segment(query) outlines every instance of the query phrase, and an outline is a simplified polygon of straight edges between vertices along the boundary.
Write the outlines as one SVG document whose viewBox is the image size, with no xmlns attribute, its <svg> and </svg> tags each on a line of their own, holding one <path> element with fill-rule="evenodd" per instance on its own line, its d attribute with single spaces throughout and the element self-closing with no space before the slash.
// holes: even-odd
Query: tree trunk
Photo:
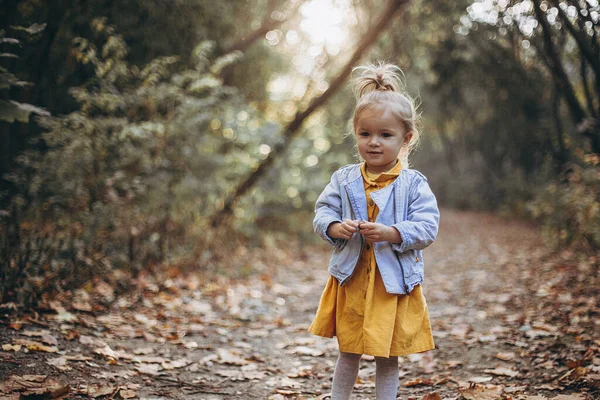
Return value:
<svg viewBox="0 0 600 400">
<path fill-rule="evenodd" d="M 259 165 L 257 169 L 246 178 L 228 198 L 224 201 L 224 207 L 213 215 L 211 219 L 211 226 L 215 227 L 232 214 L 234 206 L 247 191 L 252 188 L 271 166 L 276 159 L 276 155 L 283 154 L 298 133 L 301 126 L 306 118 L 322 105 L 340 89 L 346 79 L 350 74 L 354 65 L 359 61 L 364 53 L 376 40 L 387 25 L 393 18 L 396 13 L 409 0 L 390 0 L 387 6 L 375 24 L 367 31 L 350 59 L 345 65 L 340 73 L 334 80 L 326 91 L 320 96 L 314 99 L 308 107 L 303 111 L 297 113 L 293 121 L 285 127 L 282 137 L 269 154 Z"/>
<path fill-rule="evenodd" d="M 569 109 L 572 118 L 575 124 L 581 123 L 587 115 L 576 97 L 574 90 L 557 53 L 552 41 L 551 28 L 547 22 L 545 13 L 540 9 L 540 0 L 533 0 L 536 17 L 542 28 L 545 52 L 548 56 L 550 63 L 550 70 L 561 90 Z"/>
</svg>

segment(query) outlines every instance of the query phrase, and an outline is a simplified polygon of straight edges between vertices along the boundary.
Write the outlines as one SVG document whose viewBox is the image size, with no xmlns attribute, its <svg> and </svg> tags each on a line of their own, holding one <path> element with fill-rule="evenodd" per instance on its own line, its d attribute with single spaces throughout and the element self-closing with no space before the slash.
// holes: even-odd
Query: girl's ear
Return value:
<svg viewBox="0 0 600 400">
<path fill-rule="evenodd" d="M 413 135 L 413 133 L 411 130 L 404 135 L 403 146 L 406 145 L 408 145 L 412 139 Z"/>
</svg>

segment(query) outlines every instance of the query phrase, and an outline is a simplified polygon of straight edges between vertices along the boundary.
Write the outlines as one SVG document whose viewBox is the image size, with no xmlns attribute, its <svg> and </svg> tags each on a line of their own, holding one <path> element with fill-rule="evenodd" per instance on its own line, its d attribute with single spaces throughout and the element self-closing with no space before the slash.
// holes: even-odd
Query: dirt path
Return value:
<svg viewBox="0 0 600 400">
<path fill-rule="evenodd" d="M 242 271 L 247 271 L 246 279 L 233 281 L 224 277 L 206 285 L 196 276 L 178 276 L 158 286 L 147 284 L 141 292 L 117 299 L 109 310 L 102 310 L 81 290 L 74 298 L 52 303 L 56 311 L 33 319 L 9 317 L 0 321 L 0 345 L 0 399 L 14 397 L 19 390 L 28 393 L 69 393 L 68 397 L 179 399 L 326 399 L 337 351 L 335 340 L 313 337 L 307 331 L 325 282 L 329 248 L 306 249 L 302 259 L 290 259 L 288 253 L 274 250 L 257 257 L 248 252 Z M 597 260 L 578 260 L 571 254 L 549 255 L 544 251 L 537 231 L 529 226 L 485 214 L 442 210 L 442 223 L 437 241 L 425 251 L 426 273 L 424 291 L 429 306 L 436 346 L 436 350 L 400 358 L 400 399 L 420 399 L 430 393 L 429 399 L 539 399 L 554 397 L 562 400 L 600 398 L 600 352 Z M 358 399 L 374 399 L 374 363 L 367 358 L 363 360 L 354 396 Z M 110 297 L 110 289 L 99 285 L 87 291 Z M 25 374 L 46 376 L 36 379 Z M 273 275 L 273 264 L 280 266 Z"/>
</svg>

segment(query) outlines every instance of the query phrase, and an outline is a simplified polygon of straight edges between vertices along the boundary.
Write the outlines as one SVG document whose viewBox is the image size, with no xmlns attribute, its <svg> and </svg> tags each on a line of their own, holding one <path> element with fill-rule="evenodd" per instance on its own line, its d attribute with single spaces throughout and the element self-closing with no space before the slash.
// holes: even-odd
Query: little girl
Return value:
<svg viewBox="0 0 600 400">
<path fill-rule="evenodd" d="M 330 274 L 315 317 L 309 329 L 312 334 L 327 337 L 337 336 L 340 352 L 333 377 L 332 400 L 349 399 L 356 379 L 362 354 L 374 356 L 376 364 L 376 399 L 396 399 L 399 377 L 398 356 L 435 349 L 425 297 L 421 287 L 424 274 L 422 250 L 434 241 L 438 232 L 439 214 L 436 200 L 421 172 L 408 168 L 408 154 L 418 141 L 417 117 L 412 100 L 402 92 L 398 67 L 382 63 L 354 69 L 360 73 L 353 83 L 358 102 L 353 116 L 353 130 L 363 163 L 348 165 L 336 171 L 316 202 L 314 224 L 315 232 L 334 246 L 328 270 Z"/>
</svg>

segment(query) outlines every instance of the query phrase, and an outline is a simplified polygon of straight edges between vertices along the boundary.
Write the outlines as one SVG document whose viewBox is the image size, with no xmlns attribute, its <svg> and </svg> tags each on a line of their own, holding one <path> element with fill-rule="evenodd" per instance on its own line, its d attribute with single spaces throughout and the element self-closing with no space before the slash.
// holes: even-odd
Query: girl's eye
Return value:
<svg viewBox="0 0 600 400">
<path fill-rule="evenodd" d="M 389 133 L 383 133 L 382 136 L 385 137 L 390 137 L 393 136 Z"/>
<path fill-rule="evenodd" d="M 369 133 L 367 132 L 362 132 L 358 134 L 361 136 L 369 136 Z"/>
</svg>

